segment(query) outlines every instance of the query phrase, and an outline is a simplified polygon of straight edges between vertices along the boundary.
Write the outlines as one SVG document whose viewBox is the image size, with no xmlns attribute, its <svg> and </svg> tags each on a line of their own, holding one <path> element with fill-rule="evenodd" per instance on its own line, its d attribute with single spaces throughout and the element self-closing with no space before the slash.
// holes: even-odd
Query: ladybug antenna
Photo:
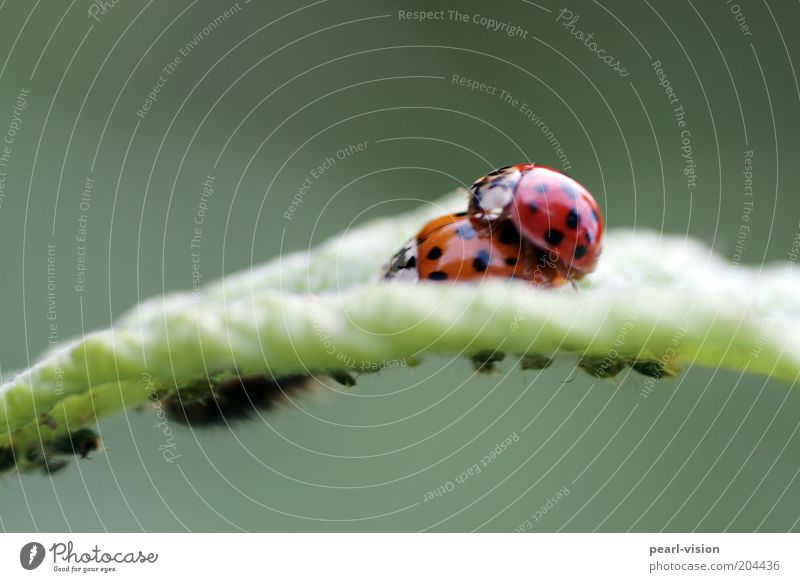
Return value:
<svg viewBox="0 0 800 582">
<path fill-rule="evenodd" d="M 570 278 L 569 281 L 571 285 L 575 292 L 580 294 L 580 289 L 575 280 L 576 279 Z"/>
</svg>

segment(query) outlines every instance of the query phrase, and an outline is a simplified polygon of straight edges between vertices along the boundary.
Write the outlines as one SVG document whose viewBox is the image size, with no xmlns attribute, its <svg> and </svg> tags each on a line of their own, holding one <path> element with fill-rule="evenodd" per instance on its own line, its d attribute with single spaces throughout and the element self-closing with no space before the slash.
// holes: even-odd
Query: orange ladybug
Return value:
<svg viewBox="0 0 800 582">
<path fill-rule="evenodd" d="M 550 287 L 563 285 L 566 281 L 559 264 L 552 260 L 548 251 L 541 250 L 522 238 L 511 220 L 493 221 L 488 223 L 465 213 L 444 215 L 430 222 L 393 257 L 383 274 L 383 279 L 410 281 L 472 281 L 490 277 L 516 278 L 529 281 L 537 286 Z"/>
</svg>

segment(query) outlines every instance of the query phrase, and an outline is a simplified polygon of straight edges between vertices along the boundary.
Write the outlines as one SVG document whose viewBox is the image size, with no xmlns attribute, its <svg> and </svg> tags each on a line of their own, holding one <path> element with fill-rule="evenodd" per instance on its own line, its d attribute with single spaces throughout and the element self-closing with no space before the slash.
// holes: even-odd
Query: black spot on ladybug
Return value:
<svg viewBox="0 0 800 582">
<path fill-rule="evenodd" d="M 567 227 L 574 230 L 578 228 L 580 221 L 580 217 L 574 209 L 571 209 L 567 215 L 566 222 Z"/>
<path fill-rule="evenodd" d="M 564 233 L 556 229 L 549 229 L 545 234 L 544 239 L 545 237 L 546 242 L 554 246 L 558 246 L 562 241 L 564 237 Z"/>
<path fill-rule="evenodd" d="M 563 192 L 568 196 L 574 199 L 578 198 L 578 193 L 575 187 L 572 183 L 568 181 L 564 181 L 561 185 Z"/>
<path fill-rule="evenodd" d="M 416 267 L 417 263 L 417 259 L 416 256 L 413 256 L 408 259 L 404 268 L 408 269 L 412 269 Z"/>
<path fill-rule="evenodd" d="M 442 271 L 433 271 L 427 276 L 431 280 L 444 280 L 448 279 L 448 274 Z"/>
<path fill-rule="evenodd" d="M 432 260 L 436 260 L 438 259 L 443 255 L 441 247 L 435 246 L 426 255 L 427 259 Z"/>
<path fill-rule="evenodd" d="M 533 213 L 535 213 L 539 211 L 539 208 L 537 204 L 531 202 L 527 204 L 528 209 Z"/>
<path fill-rule="evenodd" d="M 506 265 L 511 266 L 515 266 L 517 263 L 517 257 L 507 257 L 504 261 Z"/>
<path fill-rule="evenodd" d="M 591 210 L 591 211 L 594 218 L 595 222 L 599 223 L 599 217 L 596 210 L 594 209 Z"/>
<path fill-rule="evenodd" d="M 465 211 L 463 212 L 459 212 L 454 214 L 454 216 L 458 217 L 462 217 L 467 216 L 468 213 Z"/>
<path fill-rule="evenodd" d="M 470 240 L 475 238 L 477 233 L 474 228 L 470 225 L 459 225 L 456 229 L 456 234 L 464 240 Z"/>
<path fill-rule="evenodd" d="M 574 256 L 575 259 L 580 259 L 585 256 L 588 250 L 586 246 L 580 245 L 576 246 L 573 257 Z"/>
<path fill-rule="evenodd" d="M 511 222 L 507 222 L 501 227 L 499 239 L 500 243 L 509 245 L 514 244 L 518 244 L 520 241 L 520 236 L 516 228 L 515 228 Z"/>
<path fill-rule="evenodd" d="M 548 185 L 544 182 L 539 182 L 534 186 L 534 190 L 538 193 L 543 195 L 547 194 L 548 190 Z"/>
<path fill-rule="evenodd" d="M 477 254 L 477 255 L 473 261 L 473 266 L 475 270 L 479 272 L 485 272 L 489 265 L 490 257 L 489 253 L 485 249 L 481 249 Z"/>
</svg>

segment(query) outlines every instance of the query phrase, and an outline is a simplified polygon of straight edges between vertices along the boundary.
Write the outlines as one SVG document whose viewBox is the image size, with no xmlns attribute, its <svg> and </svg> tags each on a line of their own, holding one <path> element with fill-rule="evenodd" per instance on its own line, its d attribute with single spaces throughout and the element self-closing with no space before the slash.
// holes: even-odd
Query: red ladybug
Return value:
<svg viewBox="0 0 800 582">
<path fill-rule="evenodd" d="M 420 280 L 441 281 L 472 281 L 490 277 L 516 278 L 526 280 L 539 287 L 551 287 L 564 284 L 566 280 L 557 264 L 553 261 L 548 252 L 540 250 L 521 237 L 511 220 L 501 220 L 488 223 L 470 216 L 465 212 L 445 215 L 430 222 L 395 255 L 384 271 L 382 278 L 415 282 Z"/>
<path fill-rule="evenodd" d="M 501 168 L 486 175 L 472 185 L 469 206 L 469 215 L 488 223 L 509 218 L 524 238 L 535 246 L 556 254 L 567 278 L 578 279 L 594 270 L 601 251 L 604 226 L 602 214 L 596 200 L 582 185 L 573 179 L 553 169 L 531 163 L 525 163 Z"/>
</svg>

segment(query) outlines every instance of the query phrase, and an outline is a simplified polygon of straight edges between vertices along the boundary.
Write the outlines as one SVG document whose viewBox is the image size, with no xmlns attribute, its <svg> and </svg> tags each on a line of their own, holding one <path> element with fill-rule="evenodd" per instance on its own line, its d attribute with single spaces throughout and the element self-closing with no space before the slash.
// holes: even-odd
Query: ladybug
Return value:
<svg viewBox="0 0 800 582">
<path fill-rule="evenodd" d="M 604 222 L 599 206 L 588 190 L 575 180 L 553 169 L 531 163 L 524 163 L 497 169 L 472 184 L 468 215 L 488 223 L 498 220 L 510 220 L 524 238 L 533 245 L 556 255 L 566 277 L 570 279 L 578 279 L 594 270 L 602 249 Z"/>
<path fill-rule="evenodd" d="M 510 220 L 493 221 L 489 223 L 471 216 L 466 212 L 440 216 L 430 222 L 395 255 L 384 271 L 383 278 L 414 282 L 422 280 L 439 281 L 465 281 L 478 280 L 489 276 L 522 279 L 542 287 L 560 286 L 566 282 L 550 253 L 540 250 L 522 238 Z"/>
</svg>

